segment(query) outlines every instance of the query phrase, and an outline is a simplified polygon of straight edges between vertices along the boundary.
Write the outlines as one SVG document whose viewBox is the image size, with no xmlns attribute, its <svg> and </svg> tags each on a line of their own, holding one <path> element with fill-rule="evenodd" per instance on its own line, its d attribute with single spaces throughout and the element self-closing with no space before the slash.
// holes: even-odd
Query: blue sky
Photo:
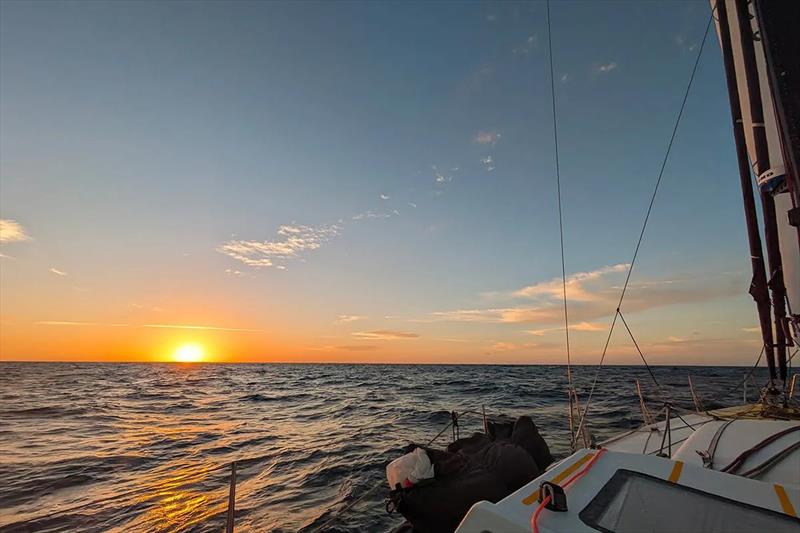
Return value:
<svg viewBox="0 0 800 533">
<path fill-rule="evenodd" d="M 513 362 L 560 362 L 564 335 L 550 316 L 557 299 L 548 284 L 560 274 L 545 3 L 240 2 L 232 3 L 3 3 L 0 12 L 0 212 L 30 238 L 3 240 L 1 304 L 8 357 L 79 357 L 68 323 L 84 332 L 123 323 L 129 340 L 146 336 L 145 323 L 249 330 L 216 339 L 222 359 Z M 596 362 L 624 272 L 631 254 L 709 14 L 706 2 L 612 2 L 554 1 L 551 8 L 559 122 L 567 272 L 575 277 L 578 361 Z M 713 30 L 706 46 L 634 275 L 629 320 L 657 362 L 751 362 L 758 345 L 753 307 L 747 295 L 749 263 L 721 57 Z M 613 361 L 636 362 L 625 338 L 616 337 Z M 114 343 L 90 351 L 112 357 Z M 38 331 L 52 341 L 27 343 Z"/>
</svg>

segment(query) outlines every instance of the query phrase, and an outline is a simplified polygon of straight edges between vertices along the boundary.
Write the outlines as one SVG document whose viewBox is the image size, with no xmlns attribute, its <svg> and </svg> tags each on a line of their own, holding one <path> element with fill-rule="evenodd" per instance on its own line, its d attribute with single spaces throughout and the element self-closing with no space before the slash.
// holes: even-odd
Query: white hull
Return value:
<svg viewBox="0 0 800 533">
<path fill-rule="evenodd" d="M 670 431 L 666 433 L 666 421 L 651 424 L 601 443 L 602 456 L 592 460 L 599 450 L 582 449 L 558 463 L 538 478 L 496 504 L 481 502 L 474 505 L 462 521 L 457 531 L 463 533 L 532 531 L 532 516 L 539 506 L 539 487 L 544 480 L 558 485 L 566 483 L 574 476 L 579 476 L 565 489 L 568 509 L 565 513 L 542 509 L 535 523 L 541 532 L 613 531 L 617 532 L 728 531 L 757 532 L 800 531 L 800 447 L 800 420 L 784 420 L 746 417 L 749 406 L 703 414 L 690 414 L 669 419 Z M 779 437 L 749 454 L 733 473 L 719 472 L 740 456 L 769 437 L 782 433 Z M 755 479 L 741 475 L 767 463 L 769 467 L 755 472 Z M 769 460 L 778 457 L 772 465 Z"/>
</svg>

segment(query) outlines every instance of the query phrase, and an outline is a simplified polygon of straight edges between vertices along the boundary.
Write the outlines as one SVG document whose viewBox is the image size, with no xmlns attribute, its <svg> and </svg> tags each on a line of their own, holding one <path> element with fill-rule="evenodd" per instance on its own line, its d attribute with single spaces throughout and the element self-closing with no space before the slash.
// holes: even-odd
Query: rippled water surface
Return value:
<svg viewBox="0 0 800 533">
<path fill-rule="evenodd" d="M 507 366 L 257 365 L 85 364 L 0 363 L 0 531 L 220 531 L 224 526 L 231 461 L 238 461 L 236 531 L 311 530 L 336 516 L 337 511 L 383 480 L 385 466 L 409 441 L 424 442 L 440 431 L 450 419 L 449 410 L 479 410 L 484 403 L 488 414 L 532 415 L 556 455 L 566 454 L 566 384 L 563 366 Z M 609 367 L 602 371 L 590 417 L 591 430 L 602 438 L 635 426 L 641 420 L 633 382 L 637 377 L 651 394 L 654 389 L 645 369 L 637 367 Z M 657 367 L 654 372 L 662 386 L 682 388 L 673 392 L 683 404 L 688 404 L 687 376 L 690 372 L 706 406 L 742 402 L 742 390 L 734 391 L 748 369 L 739 368 Z M 403 521 L 383 511 L 383 487 L 334 522 L 339 531 L 386 531 Z M 584 399 L 595 368 L 578 367 L 577 385 Z M 462 434 L 482 428 L 480 417 L 464 418 Z M 451 437 L 448 430 L 437 444 L 446 445 Z"/>
</svg>

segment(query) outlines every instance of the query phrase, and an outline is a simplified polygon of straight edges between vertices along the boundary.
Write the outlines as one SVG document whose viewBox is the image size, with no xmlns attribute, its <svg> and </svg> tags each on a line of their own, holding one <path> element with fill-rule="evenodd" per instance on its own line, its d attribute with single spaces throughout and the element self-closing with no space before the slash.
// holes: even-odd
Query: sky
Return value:
<svg viewBox="0 0 800 533">
<path fill-rule="evenodd" d="M 565 363 L 564 330 L 546 12 L 544 2 L 301 2 L 1 2 L 0 8 L 0 358 L 6 360 L 169 361 L 182 346 L 193 345 L 210 361 L 288 361 L 418 363 Z M 551 9 L 572 362 L 597 363 L 709 14 L 708 2 L 553 1 Z M 650 363 L 657 364 L 751 364 L 760 347 L 755 308 L 748 294 L 749 259 L 721 54 L 711 30 L 621 311 Z M 606 363 L 635 364 L 641 361 L 624 329 L 616 328 Z"/>
</svg>

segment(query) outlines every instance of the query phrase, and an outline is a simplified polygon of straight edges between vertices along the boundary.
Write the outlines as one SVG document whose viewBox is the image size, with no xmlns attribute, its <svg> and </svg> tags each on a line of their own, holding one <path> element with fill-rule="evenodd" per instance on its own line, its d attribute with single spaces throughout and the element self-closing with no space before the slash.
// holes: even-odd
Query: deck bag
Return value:
<svg viewBox="0 0 800 533">
<path fill-rule="evenodd" d="M 435 474 L 433 478 L 422 480 L 407 488 L 397 484 L 389 494 L 393 507 L 408 520 L 416 533 L 435 533 L 455 530 L 463 517 L 473 504 L 483 500 L 495 503 L 537 477 L 552 460 L 547 446 L 529 417 L 520 417 L 513 426 L 512 430 L 499 437 L 478 433 L 466 438 L 455 441 L 444 451 L 412 444 L 407 447 L 406 452 L 422 449 L 430 460 Z M 535 457 L 542 462 L 541 468 Z"/>
</svg>

